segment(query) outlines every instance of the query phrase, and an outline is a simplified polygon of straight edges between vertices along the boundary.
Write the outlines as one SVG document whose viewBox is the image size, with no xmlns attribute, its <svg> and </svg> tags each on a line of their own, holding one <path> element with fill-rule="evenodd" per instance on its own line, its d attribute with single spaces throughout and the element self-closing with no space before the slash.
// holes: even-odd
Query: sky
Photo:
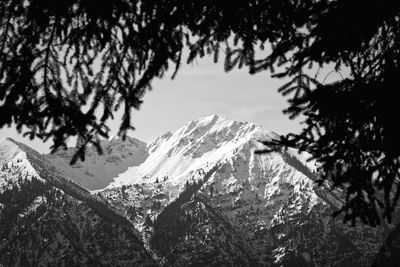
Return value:
<svg viewBox="0 0 400 267">
<path fill-rule="evenodd" d="M 174 80 L 171 80 L 171 75 L 165 75 L 162 79 L 153 81 L 153 90 L 148 92 L 143 98 L 144 102 L 139 110 L 132 113 L 132 122 L 136 130 L 130 131 L 129 135 L 145 142 L 149 142 L 168 131 L 173 132 L 192 120 L 213 114 L 225 117 L 233 120 L 253 122 L 262 126 L 267 130 L 273 131 L 279 134 L 285 134 L 291 132 L 299 132 L 301 128 L 298 120 L 291 120 L 281 111 L 288 106 L 286 99 L 277 92 L 277 88 L 286 82 L 277 78 L 272 79 L 269 72 L 262 72 L 254 75 L 250 75 L 247 68 L 239 69 L 226 73 L 223 68 L 223 60 L 215 65 L 211 58 L 203 58 L 190 65 L 183 65 Z M 45 143 L 38 139 L 32 141 L 18 133 L 15 127 L 0 129 L 0 138 L 10 137 L 28 145 L 42 153 L 48 153 L 51 145 L 51 140 Z M 115 119 L 109 123 L 113 136 L 117 132 L 120 121 L 118 114 Z"/>
</svg>

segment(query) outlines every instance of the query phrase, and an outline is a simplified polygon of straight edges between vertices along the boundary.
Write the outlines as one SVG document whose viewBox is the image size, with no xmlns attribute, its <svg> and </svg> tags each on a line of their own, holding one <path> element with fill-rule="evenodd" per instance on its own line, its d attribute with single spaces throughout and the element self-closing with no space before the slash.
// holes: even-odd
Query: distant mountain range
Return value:
<svg viewBox="0 0 400 267">
<path fill-rule="evenodd" d="M 104 155 L 98 155 L 90 146 L 85 160 L 70 167 L 69 162 L 74 152 L 73 148 L 50 155 L 41 155 L 27 146 L 9 139 L 0 140 L 0 266 L 76 265 L 95 266 L 330 266 L 365 266 L 395 263 L 397 230 L 389 224 L 374 228 L 359 224 L 355 227 L 344 225 L 340 219 L 331 217 L 332 212 L 343 204 L 343 195 L 340 191 L 318 186 L 314 182 L 317 177 L 312 164 L 305 161 L 306 156 L 291 150 L 258 155 L 253 152 L 262 147 L 258 141 L 274 138 L 278 135 L 250 122 L 239 122 L 213 115 L 187 123 L 174 133 L 167 133 L 148 144 L 133 138 L 103 140 Z"/>
</svg>

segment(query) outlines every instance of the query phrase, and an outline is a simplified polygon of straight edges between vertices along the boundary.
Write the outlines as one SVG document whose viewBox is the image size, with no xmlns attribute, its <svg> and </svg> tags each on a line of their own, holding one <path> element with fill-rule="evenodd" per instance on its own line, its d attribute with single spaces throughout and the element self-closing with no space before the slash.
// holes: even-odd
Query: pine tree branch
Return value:
<svg viewBox="0 0 400 267">
<path fill-rule="evenodd" d="M 58 22 L 58 16 L 56 16 L 52 29 L 48 42 L 46 49 L 46 52 L 44 66 L 44 81 L 43 81 L 46 98 L 50 97 L 50 92 L 47 86 L 47 79 L 49 64 L 49 60 L 51 47 Z"/>
</svg>

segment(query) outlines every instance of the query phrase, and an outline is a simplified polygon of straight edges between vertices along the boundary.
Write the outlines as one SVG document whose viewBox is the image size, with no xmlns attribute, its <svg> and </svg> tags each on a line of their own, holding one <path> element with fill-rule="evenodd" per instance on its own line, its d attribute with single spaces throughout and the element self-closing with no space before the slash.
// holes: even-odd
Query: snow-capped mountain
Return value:
<svg viewBox="0 0 400 267">
<path fill-rule="evenodd" d="M 168 133 L 158 138 L 148 145 L 149 156 L 143 163 L 136 167 L 131 168 L 117 177 L 115 182 L 111 186 L 144 182 L 147 183 L 153 183 L 158 179 L 170 178 L 169 182 L 175 184 L 182 184 L 190 177 L 194 176 L 198 170 L 211 168 L 211 166 L 219 162 L 227 161 L 239 153 L 240 148 L 251 140 L 253 146 L 249 152 L 253 151 L 258 143 L 257 139 L 273 138 L 276 134 L 262 130 L 261 126 L 251 123 L 237 122 L 213 115 L 190 122 L 173 134 Z"/>
<path fill-rule="evenodd" d="M 1 165 L 0 174 L 0 192 L 13 185 L 17 183 L 18 179 L 21 175 L 25 175 L 24 179 L 31 179 L 31 177 L 37 177 L 39 176 L 36 170 L 32 167 L 31 163 L 27 160 L 27 154 L 11 139 L 4 140 L 0 139 L 0 167 Z M 14 171 L 13 172 L 5 171 L 11 169 Z"/>
<path fill-rule="evenodd" d="M 331 218 L 331 213 L 342 205 L 342 198 L 340 192 L 318 187 L 314 182 L 315 174 L 294 150 L 258 155 L 254 154 L 255 150 L 260 148 L 259 140 L 269 139 L 277 136 L 272 132 L 266 131 L 256 124 L 245 122 L 238 122 L 213 115 L 190 122 L 173 134 L 168 133 L 148 145 L 149 156 L 143 163 L 122 173 L 102 193 L 113 205 L 126 213 L 140 230 L 145 241 L 166 265 L 197 264 L 207 258 L 207 264 L 231 265 L 236 262 L 238 253 L 243 256 L 241 266 L 268 265 L 277 265 L 336 266 L 351 265 L 364 266 L 370 264 L 382 243 L 384 229 L 359 226 L 353 228 L 342 224 L 340 220 Z M 218 248 L 222 246 L 226 248 L 223 254 Z M 208 257 L 198 259 L 203 254 Z M 222 235 L 221 240 L 214 236 Z"/>
<path fill-rule="evenodd" d="M 99 155 L 94 147 L 89 147 L 87 149 L 84 162 L 80 161 L 73 165 L 69 164 L 72 157 L 77 150 L 73 148 L 58 151 L 54 154 L 49 154 L 45 156 L 49 161 L 53 163 L 64 176 L 78 183 L 85 188 L 92 190 L 102 189 L 111 183 L 118 174 L 122 173 L 128 169 L 128 167 L 137 166 L 143 162 L 148 156 L 146 144 L 143 142 L 131 137 L 127 137 L 125 141 L 119 138 L 112 138 L 108 140 L 103 140 L 101 143 L 104 155 Z"/>
<path fill-rule="evenodd" d="M 259 141 L 278 137 L 275 133 L 264 130 L 261 126 L 248 122 L 239 122 L 213 115 L 188 123 L 173 133 L 166 133 L 149 144 L 130 138 L 125 142 L 118 139 L 103 141 L 104 154 L 99 156 L 90 147 L 85 161 L 75 166 L 69 165 L 74 149 L 43 156 L 23 145 L 9 140 L 0 142 L 0 224 L 5 224 L 4 210 L 11 210 L 14 191 L 25 197 L 13 216 L 17 228 L 0 230 L 0 237 L 6 240 L 0 251 L 14 256 L 0 258 L 0 264 L 8 263 L 9 259 L 23 255 L 11 251 L 16 245 L 20 251 L 29 251 L 27 258 L 31 262 L 38 257 L 33 251 L 46 251 L 45 246 L 50 241 L 50 252 L 44 252 L 46 261 L 32 262 L 51 264 L 51 256 L 74 255 L 74 262 L 86 265 L 101 263 L 107 265 L 138 265 L 152 263 L 150 256 L 156 259 L 158 265 L 168 266 L 368 266 L 373 262 L 390 228 L 386 227 L 371 228 L 359 224 L 355 227 L 344 225 L 340 219 L 331 217 L 332 212 L 343 204 L 343 194 L 339 191 L 317 186 L 313 162 L 305 162 L 306 155 L 300 154 L 294 149 L 259 155 L 253 152 L 262 147 Z M 31 223 L 40 234 L 25 245 L 21 245 L 22 238 L 32 239 L 26 234 L 16 240 L 15 233 L 27 231 L 26 225 Z M 32 178 L 39 188 L 42 183 L 49 187 L 29 196 Z M 53 239 L 41 232 L 41 224 L 52 233 Z M 115 258 L 130 259 L 112 263 L 110 253 L 116 254 Z M 91 193 L 80 186 L 92 189 L 106 188 Z M 110 252 L 103 254 L 106 244 L 111 244 Z M 50 228 L 54 220 L 61 231 Z M 32 240 L 47 240 L 37 244 Z M 74 232 L 71 237 L 66 235 L 69 231 Z M 60 245 L 62 250 L 53 250 Z M 36 216 L 24 214 L 41 214 Z M 133 256 L 128 251 L 134 251 Z"/>
<path fill-rule="evenodd" d="M 93 196 L 87 191 L 64 177 L 51 162 L 37 152 L 22 144 L 9 139 L 0 140 L 0 266 L 115 266 L 154 265 L 153 259 L 143 245 L 142 241 L 137 238 L 136 231 L 128 220 L 109 207 L 105 200 Z"/>
</svg>

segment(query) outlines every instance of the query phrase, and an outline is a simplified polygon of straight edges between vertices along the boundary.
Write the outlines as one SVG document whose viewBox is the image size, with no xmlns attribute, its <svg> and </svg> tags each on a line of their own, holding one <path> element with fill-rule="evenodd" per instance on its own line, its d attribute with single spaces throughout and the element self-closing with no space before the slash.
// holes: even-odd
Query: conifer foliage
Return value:
<svg viewBox="0 0 400 267">
<path fill-rule="evenodd" d="M 322 12 L 311 18 L 306 30 L 307 34 L 297 39 L 301 46 L 296 45 L 293 38 L 290 47 L 296 46 L 298 50 L 291 58 L 292 62 L 285 72 L 277 74 L 278 77 L 293 76 L 292 80 L 278 90 L 284 95 L 291 95 L 289 102 L 290 106 L 285 111 L 290 117 L 305 116 L 303 131 L 299 134 L 290 134 L 272 142 L 264 143 L 275 149 L 280 149 L 282 145 L 295 147 L 310 153 L 319 165 L 320 184 L 328 181 L 332 186 L 344 189 L 346 193 L 346 204 L 336 214 L 344 213 L 344 222 L 349 221 L 354 225 L 358 217 L 365 224 L 376 225 L 380 223 L 381 215 L 390 222 L 395 205 L 400 195 L 399 176 L 400 162 L 400 147 L 399 130 L 394 121 L 393 114 L 397 100 L 393 86 L 399 82 L 400 67 L 399 24 L 400 20 L 399 3 L 388 1 L 332 1 L 327 7 L 326 12 Z M 336 69 L 347 68 L 350 74 L 337 82 L 327 83 L 315 80 L 312 76 L 304 74 L 303 70 L 310 64 L 322 66 L 328 63 L 335 63 Z"/>
<path fill-rule="evenodd" d="M 121 106 L 124 110 L 120 133 L 123 137 L 131 126 L 130 114 L 131 108 L 139 108 L 144 91 L 150 88 L 150 82 L 155 77 L 161 77 L 170 62 L 178 62 L 182 32 L 180 27 L 168 25 L 174 18 L 162 4 L 156 5 L 150 1 L 141 2 L 120 0 L 112 1 L 83 0 L 51 1 L 32 1 L 6 0 L 0 4 L 1 25 L 0 30 L 0 114 L 0 127 L 15 122 L 20 131 L 24 125 L 29 129 L 24 133 L 32 138 L 37 137 L 46 140 L 50 138 L 54 140 L 53 150 L 65 145 L 66 139 L 71 136 L 78 136 L 79 154 L 83 159 L 86 144 L 91 143 L 96 145 L 101 153 L 98 136 L 107 136 L 109 130 L 106 123 Z M 169 21 L 165 20 L 167 14 L 171 16 Z"/>
<path fill-rule="evenodd" d="M 132 108 L 139 108 L 144 94 L 150 88 L 152 79 L 162 77 L 171 65 L 175 68 L 174 77 L 180 67 L 184 46 L 190 51 L 186 62 L 211 54 L 217 62 L 223 54 L 226 71 L 246 66 L 251 74 L 267 70 L 278 78 L 290 78 L 290 82 L 279 89 L 290 101 L 286 111 L 292 119 L 302 114 L 305 118 L 303 132 L 282 137 L 277 141 L 265 143 L 273 150 L 289 145 L 311 153 L 320 166 L 321 181 L 330 181 L 335 186 L 344 188 L 347 193 L 346 205 L 342 209 L 345 221 L 355 223 L 357 218 L 374 226 L 380 222 L 379 208 L 384 210 L 383 215 L 390 221 L 394 206 L 400 196 L 399 177 L 400 159 L 399 154 L 400 136 L 392 117 L 397 99 L 393 84 L 399 84 L 399 37 L 400 5 L 399 1 L 371 0 L 344 0 L 232 1 L 228 4 L 222 1 L 176 0 L 139 1 L 123 0 L 67 0 L 61 1 L 39 0 L 3 0 L 0 5 L 0 127 L 14 122 L 19 130 L 26 126 L 25 134 L 45 140 L 50 138 L 54 140 L 53 150 L 64 146 L 68 137 L 77 136 L 79 148 L 73 162 L 80 156 L 83 160 L 86 144 L 93 143 L 101 153 L 98 137 L 108 135 L 107 122 L 119 108 L 123 108 L 123 117 L 119 134 L 125 136 L 128 129 L 132 128 L 130 112 Z M 317 80 L 311 72 L 332 63 L 338 69 L 345 68 L 350 71 L 342 80 L 329 83 Z"/>
</svg>

